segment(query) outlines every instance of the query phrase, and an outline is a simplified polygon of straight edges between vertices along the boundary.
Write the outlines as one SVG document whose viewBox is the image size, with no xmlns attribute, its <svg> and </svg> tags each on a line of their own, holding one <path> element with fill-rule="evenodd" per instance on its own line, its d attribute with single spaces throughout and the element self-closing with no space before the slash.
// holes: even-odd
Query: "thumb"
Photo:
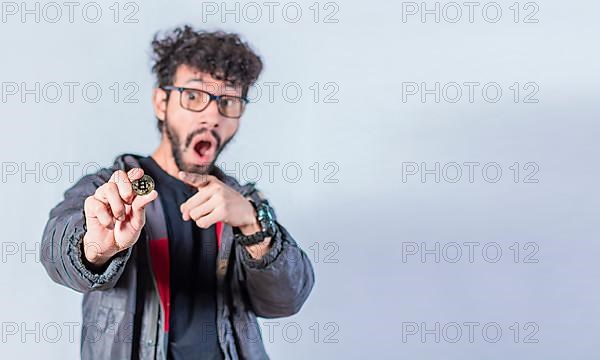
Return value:
<svg viewBox="0 0 600 360">
<path fill-rule="evenodd" d="M 145 222 L 144 209 L 149 203 L 155 200 L 158 196 L 158 191 L 154 190 L 146 195 L 140 196 L 136 196 L 132 203 L 132 215 L 131 219 L 132 225 L 136 230 L 140 230 L 142 226 L 143 226 Z"/>
</svg>

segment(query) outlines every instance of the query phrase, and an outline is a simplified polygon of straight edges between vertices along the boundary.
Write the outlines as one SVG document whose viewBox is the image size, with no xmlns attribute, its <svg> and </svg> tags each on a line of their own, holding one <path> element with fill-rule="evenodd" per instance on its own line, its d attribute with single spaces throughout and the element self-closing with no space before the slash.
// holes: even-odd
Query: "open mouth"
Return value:
<svg viewBox="0 0 600 360">
<path fill-rule="evenodd" d="M 202 157 L 210 149 L 212 145 L 210 141 L 202 140 L 201 140 L 194 146 L 194 150 Z"/>
<path fill-rule="evenodd" d="M 193 147 L 194 151 L 199 158 L 200 162 L 205 163 L 211 162 L 215 151 L 215 142 L 208 138 L 204 138 L 206 139 L 201 139 L 196 142 Z"/>
</svg>

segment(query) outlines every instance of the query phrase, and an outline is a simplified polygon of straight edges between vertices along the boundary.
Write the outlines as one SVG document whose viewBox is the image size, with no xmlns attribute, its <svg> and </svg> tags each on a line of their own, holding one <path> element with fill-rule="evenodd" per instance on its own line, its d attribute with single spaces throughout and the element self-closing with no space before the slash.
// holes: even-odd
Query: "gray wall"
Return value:
<svg viewBox="0 0 600 360">
<path fill-rule="evenodd" d="M 149 42 L 154 31 L 189 22 L 195 26 L 241 32 L 263 56 L 266 67 L 237 138 L 220 160 L 243 180 L 255 177 L 257 166 L 263 172 L 258 182 L 273 203 L 280 218 L 313 260 L 317 276 L 316 288 L 299 315 L 262 324 L 269 355 L 276 359 L 337 358 L 341 359 L 384 358 L 428 359 L 587 358 L 596 351 L 599 320 L 597 203 L 598 97 L 597 3 L 592 1 L 520 3 L 517 19 L 513 1 L 475 3 L 469 20 L 469 5 L 441 2 L 438 21 L 417 2 L 368 1 L 318 2 L 318 16 L 312 1 L 275 3 L 271 20 L 268 5 L 239 3 L 227 2 L 228 16 L 220 1 L 119 2 L 118 18 L 110 2 L 87 5 L 77 2 L 71 23 L 67 6 L 60 4 L 61 18 L 57 18 L 56 6 L 39 3 L 39 22 L 18 3 L 2 2 L 0 29 L 2 91 L 0 145 L 2 160 L 0 278 L 1 355 L 8 357 L 59 359 L 78 357 L 81 295 L 51 283 L 36 255 L 47 214 L 76 179 L 125 152 L 149 154 L 159 143 L 150 104 Z M 278 162 L 271 180 L 268 175 L 270 162 Z M 103 93 L 94 100 L 96 87 Z M 425 6 L 435 10 L 435 1 Z M 69 100 L 69 85 L 75 89 Z"/>
</svg>

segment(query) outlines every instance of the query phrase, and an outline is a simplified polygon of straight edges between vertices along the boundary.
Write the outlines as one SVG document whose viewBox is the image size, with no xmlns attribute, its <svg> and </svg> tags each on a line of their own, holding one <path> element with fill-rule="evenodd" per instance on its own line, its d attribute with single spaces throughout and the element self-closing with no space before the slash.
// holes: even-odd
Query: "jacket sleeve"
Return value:
<svg viewBox="0 0 600 360">
<path fill-rule="evenodd" d="M 121 275 L 132 250 L 130 248 L 117 254 L 99 270 L 92 270 L 83 255 L 83 237 L 86 231 L 85 225 L 84 202 L 86 198 L 94 193 L 98 187 L 108 181 L 115 169 L 101 169 L 97 173 L 84 176 L 72 187 L 64 193 L 64 199 L 50 211 L 49 218 L 42 235 L 41 254 L 41 261 L 51 279 L 60 284 L 79 292 L 85 293 L 94 290 L 102 290 L 112 288 L 116 283 Z"/>
<path fill-rule="evenodd" d="M 315 277 L 312 265 L 308 257 L 283 226 L 276 221 L 277 229 L 276 235 L 272 239 L 271 248 L 261 259 L 253 259 L 245 247 L 235 244 L 237 257 L 239 260 L 239 264 L 243 269 L 245 283 L 250 302 L 256 315 L 265 318 L 287 317 L 296 314 L 300 310 L 313 288 Z"/>
</svg>

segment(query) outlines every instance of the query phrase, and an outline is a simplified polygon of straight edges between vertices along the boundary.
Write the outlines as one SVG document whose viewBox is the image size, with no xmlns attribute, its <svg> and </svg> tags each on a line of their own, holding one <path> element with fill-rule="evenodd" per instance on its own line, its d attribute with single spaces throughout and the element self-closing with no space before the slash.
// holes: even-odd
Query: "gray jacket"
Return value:
<svg viewBox="0 0 600 360">
<path fill-rule="evenodd" d="M 166 234 L 165 218 L 160 201 L 154 201 L 146 207 L 146 223 L 139 239 L 134 246 L 115 255 L 101 271 L 92 271 L 82 258 L 82 241 L 85 230 L 84 200 L 109 179 L 114 171 L 140 167 L 137 155 L 125 154 L 116 158 L 114 165 L 82 178 L 64 194 L 64 200 L 51 210 L 48 222 L 44 230 L 41 249 L 44 254 L 42 262 L 49 276 L 56 282 L 84 294 L 82 306 L 83 317 L 81 339 L 81 359 L 166 359 L 168 332 L 164 331 L 165 316 L 152 269 L 148 244 L 151 239 L 157 239 Z M 232 228 L 224 223 L 221 235 L 221 244 L 218 252 L 216 272 L 217 280 L 217 327 L 219 343 L 226 359 L 268 359 L 256 317 L 270 318 L 285 317 L 297 313 L 310 294 L 314 283 L 314 272 L 310 261 L 283 226 L 276 221 L 278 232 L 268 253 L 259 260 L 253 259 L 243 246 L 237 246 L 233 239 Z M 252 183 L 242 186 L 233 178 L 216 169 L 216 176 L 243 195 L 259 202 L 260 196 Z"/>
</svg>

